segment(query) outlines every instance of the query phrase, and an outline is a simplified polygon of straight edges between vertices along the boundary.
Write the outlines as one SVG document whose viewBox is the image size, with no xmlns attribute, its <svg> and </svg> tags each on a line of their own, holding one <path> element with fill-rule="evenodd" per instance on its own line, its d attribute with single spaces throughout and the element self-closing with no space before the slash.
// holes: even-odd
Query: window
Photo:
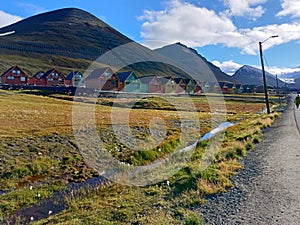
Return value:
<svg viewBox="0 0 300 225">
<path fill-rule="evenodd" d="M 14 80 L 14 76 L 7 76 L 7 79 L 10 80 Z"/>
<path fill-rule="evenodd" d="M 26 77 L 22 76 L 20 77 L 20 81 L 25 82 L 26 81 Z"/>
<path fill-rule="evenodd" d="M 48 78 L 48 81 L 53 81 L 53 78 Z"/>
<path fill-rule="evenodd" d="M 103 75 L 107 77 L 112 75 L 111 74 L 110 72 L 104 72 L 104 74 Z"/>
</svg>

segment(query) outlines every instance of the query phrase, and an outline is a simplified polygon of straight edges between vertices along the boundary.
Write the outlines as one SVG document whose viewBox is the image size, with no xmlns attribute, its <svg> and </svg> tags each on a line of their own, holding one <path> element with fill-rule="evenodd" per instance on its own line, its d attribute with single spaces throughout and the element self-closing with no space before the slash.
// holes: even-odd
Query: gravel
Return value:
<svg viewBox="0 0 300 225">
<path fill-rule="evenodd" d="M 270 224 L 274 225 L 278 224 L 282 225 L 287 224 L 287 225 L 300 224 L 300 136 L 296 124 L 295 118 L 299 118 L 298 122 L 300 123 L 300 109 L 294 109 L 294 105 L 290 105 L 286 111 L 276 120 L 272 127 L 265 130 L 262 139 L 264 140 L 255 146 L 242 161 L 244 168 L 236 175 L 232 179 L 235 188 L 227 190 L 228 192 L 209 197 L 206 205 L 201 208 L 201 212 L 203 219 L 206 224 Z"/>
</svg>

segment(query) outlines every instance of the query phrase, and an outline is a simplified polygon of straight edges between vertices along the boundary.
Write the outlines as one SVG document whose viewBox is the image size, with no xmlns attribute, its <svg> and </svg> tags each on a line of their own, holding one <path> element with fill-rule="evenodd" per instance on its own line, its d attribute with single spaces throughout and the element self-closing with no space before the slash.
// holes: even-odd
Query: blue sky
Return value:
<svg viewBox="0 0 300 225">
<path fill-rule="evenodd" d="M 0 7 L 0 27 L 27 17 L 40 13 L 56 9 L 68 7 L 74 7 L 82 9 L 91 13 L 130 38 L 151 48 L 155 48 L 178 42 L 194 48 L 203 56 L 229 74 L 245 64 L 260 68 L 260 61 L 258 51 L 258 42 L 264 40 L 273 35 L 279 35 L 279 38 L 272 38 L 263 43 L 263 50 L 266 70 L 274 74 L 294 71 L 296 67 L 300 67 L 300 59 L 299 55 L 300 49 L 300 0 L 161 0 L 150 0 L 146 1 L 138 0 L 53 0 L 49 1 L 31 0 L 2 0 Z"/>
</svg>

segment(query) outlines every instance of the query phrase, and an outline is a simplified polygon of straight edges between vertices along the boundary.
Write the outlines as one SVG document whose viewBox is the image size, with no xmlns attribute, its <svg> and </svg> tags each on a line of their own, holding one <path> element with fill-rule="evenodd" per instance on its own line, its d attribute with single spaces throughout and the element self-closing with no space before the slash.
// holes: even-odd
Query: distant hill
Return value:
<svg viewBox="0 0 300 225">
<path fill-rule="evenodd" d="M 167 45 L 154 51 L 168 57 L 186 67 L 189 68 L 192 74 L 197 74 L 201 81 L 214 81 L 214 78 L 222 82 L 241 83 L 233 77 L 232 77 L 221 71 L 221 69 L 215 66 L 209 62 L 195 50 L 186 46 L 181 43 L 175 43 L 177 44 Z"/>
<path fill-rule="evenodd" d="M 241 83 L 247 85 L 254 85 L 261 86 L 263 85 L 263 81 L 262 70 L 259 69 L 251 66 L 245 65 L 244 65 L 234 73 L 233 77 L 239 80 L 240 80 Z M 276 77 L 273 75 L 265 71 L 266 77 L 266 81 L 268 86 L 272 86 L 275 87 L 277 86 Z M 278 83 L 279 87 L 280 87 L 284 86 L 284 82 L 278 79 Z"/>
<path fill-rule="evenodd" d="M 292 73 L 287 73 L 279 75 L 279 78 L 282 80 L 287 82 L 288 83 L 293 83 L 290 85 L 295 86 L 296 86 L 300 87 L 300 68 L 295 68 L 298 69 L 299 69 L 299 71 L 291 72 Z"/>
</svg>

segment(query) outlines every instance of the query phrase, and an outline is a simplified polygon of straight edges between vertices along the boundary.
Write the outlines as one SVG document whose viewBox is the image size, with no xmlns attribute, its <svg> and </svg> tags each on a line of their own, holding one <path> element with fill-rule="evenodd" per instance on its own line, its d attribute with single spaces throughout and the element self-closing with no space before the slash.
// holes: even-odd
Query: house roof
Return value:
<svg viewBox="0 0 300 225">
<path fill-rule="evenodd" d="M 92 79 L 99 78 L 102 74 L 108 70 L 113 73 L 111 69 L 108 67 L 102 67 L 104 68 L 99 68 L 92 71 L 93 72 L 89 74 L 86 79 Z"/>
<path fill-rule="evenodd" d="M 44 72 L 45 71 L 38 71 L 37 73 L 33 75 L 33 78 L 35 78 L 39 79 L 43 76 Z"/>
<path fill-rule="evenodd" d="M 160 77 L 159 79 L 163 85 L 164 84 L 165 84 L 169 82 L 172 78 L 173 77 Z"/>
<path fill-rule="evenodd" d="M 3 73 L 2 73 L 0 77 L 4 76 L 6 74 L 13 69 L 16 68 L 23 72 L 24 74 L 24 71 L 18 66 L 12 66 L 8 69 Z M 27 75 L 27 74 L 26 73 L 26 75 Z"/>
<path fill-rule="evenodd" d="M 5 75 L 7 73 L 13 68 L 15 67 L 13 66 L 11 67 L 1 74 L 1 77 Z"/>
<path fill-rule="evenodd" d="M 72 80 L 74 76 L 78 75 L 78 74 L 82 75 L 80 71 L 73 71 L 71 72 L 66 76 L 66 80 Z"/>
<path fill-rule="evenodd" d="M 63 74 L 62 74 L 58 71 L 55 69 L 51 69 L 49 70 L 43 74 L 40 78 L 41 79 L 48 77 L 51 73 L 55 71 L 56 72 L 61 76 L 64 77 Z"/>
<path fill-rule="evenodd" d="M 178 84 L 182 81 L 186 82 L 185 81 L 185 80 L 181 78 L 174 78 L 175 82 Z"/>
<path fill-rule="evenodd" d="M 139 78 L 141 82 L 141 83 L 146 84 L 147 84 L 153 79 L 157 76 L 154 75 L 146 75 L 148 76 L 143 76 Z"/>
<path fill-rule="evenodd" d="M 117 73 L 117 77 L 119 78 L 120 82 L 125 82 L 125 80 L 134 72 L 130 71 L 125 71 L 127 72 L 123 72 Z"/>
</svg>

